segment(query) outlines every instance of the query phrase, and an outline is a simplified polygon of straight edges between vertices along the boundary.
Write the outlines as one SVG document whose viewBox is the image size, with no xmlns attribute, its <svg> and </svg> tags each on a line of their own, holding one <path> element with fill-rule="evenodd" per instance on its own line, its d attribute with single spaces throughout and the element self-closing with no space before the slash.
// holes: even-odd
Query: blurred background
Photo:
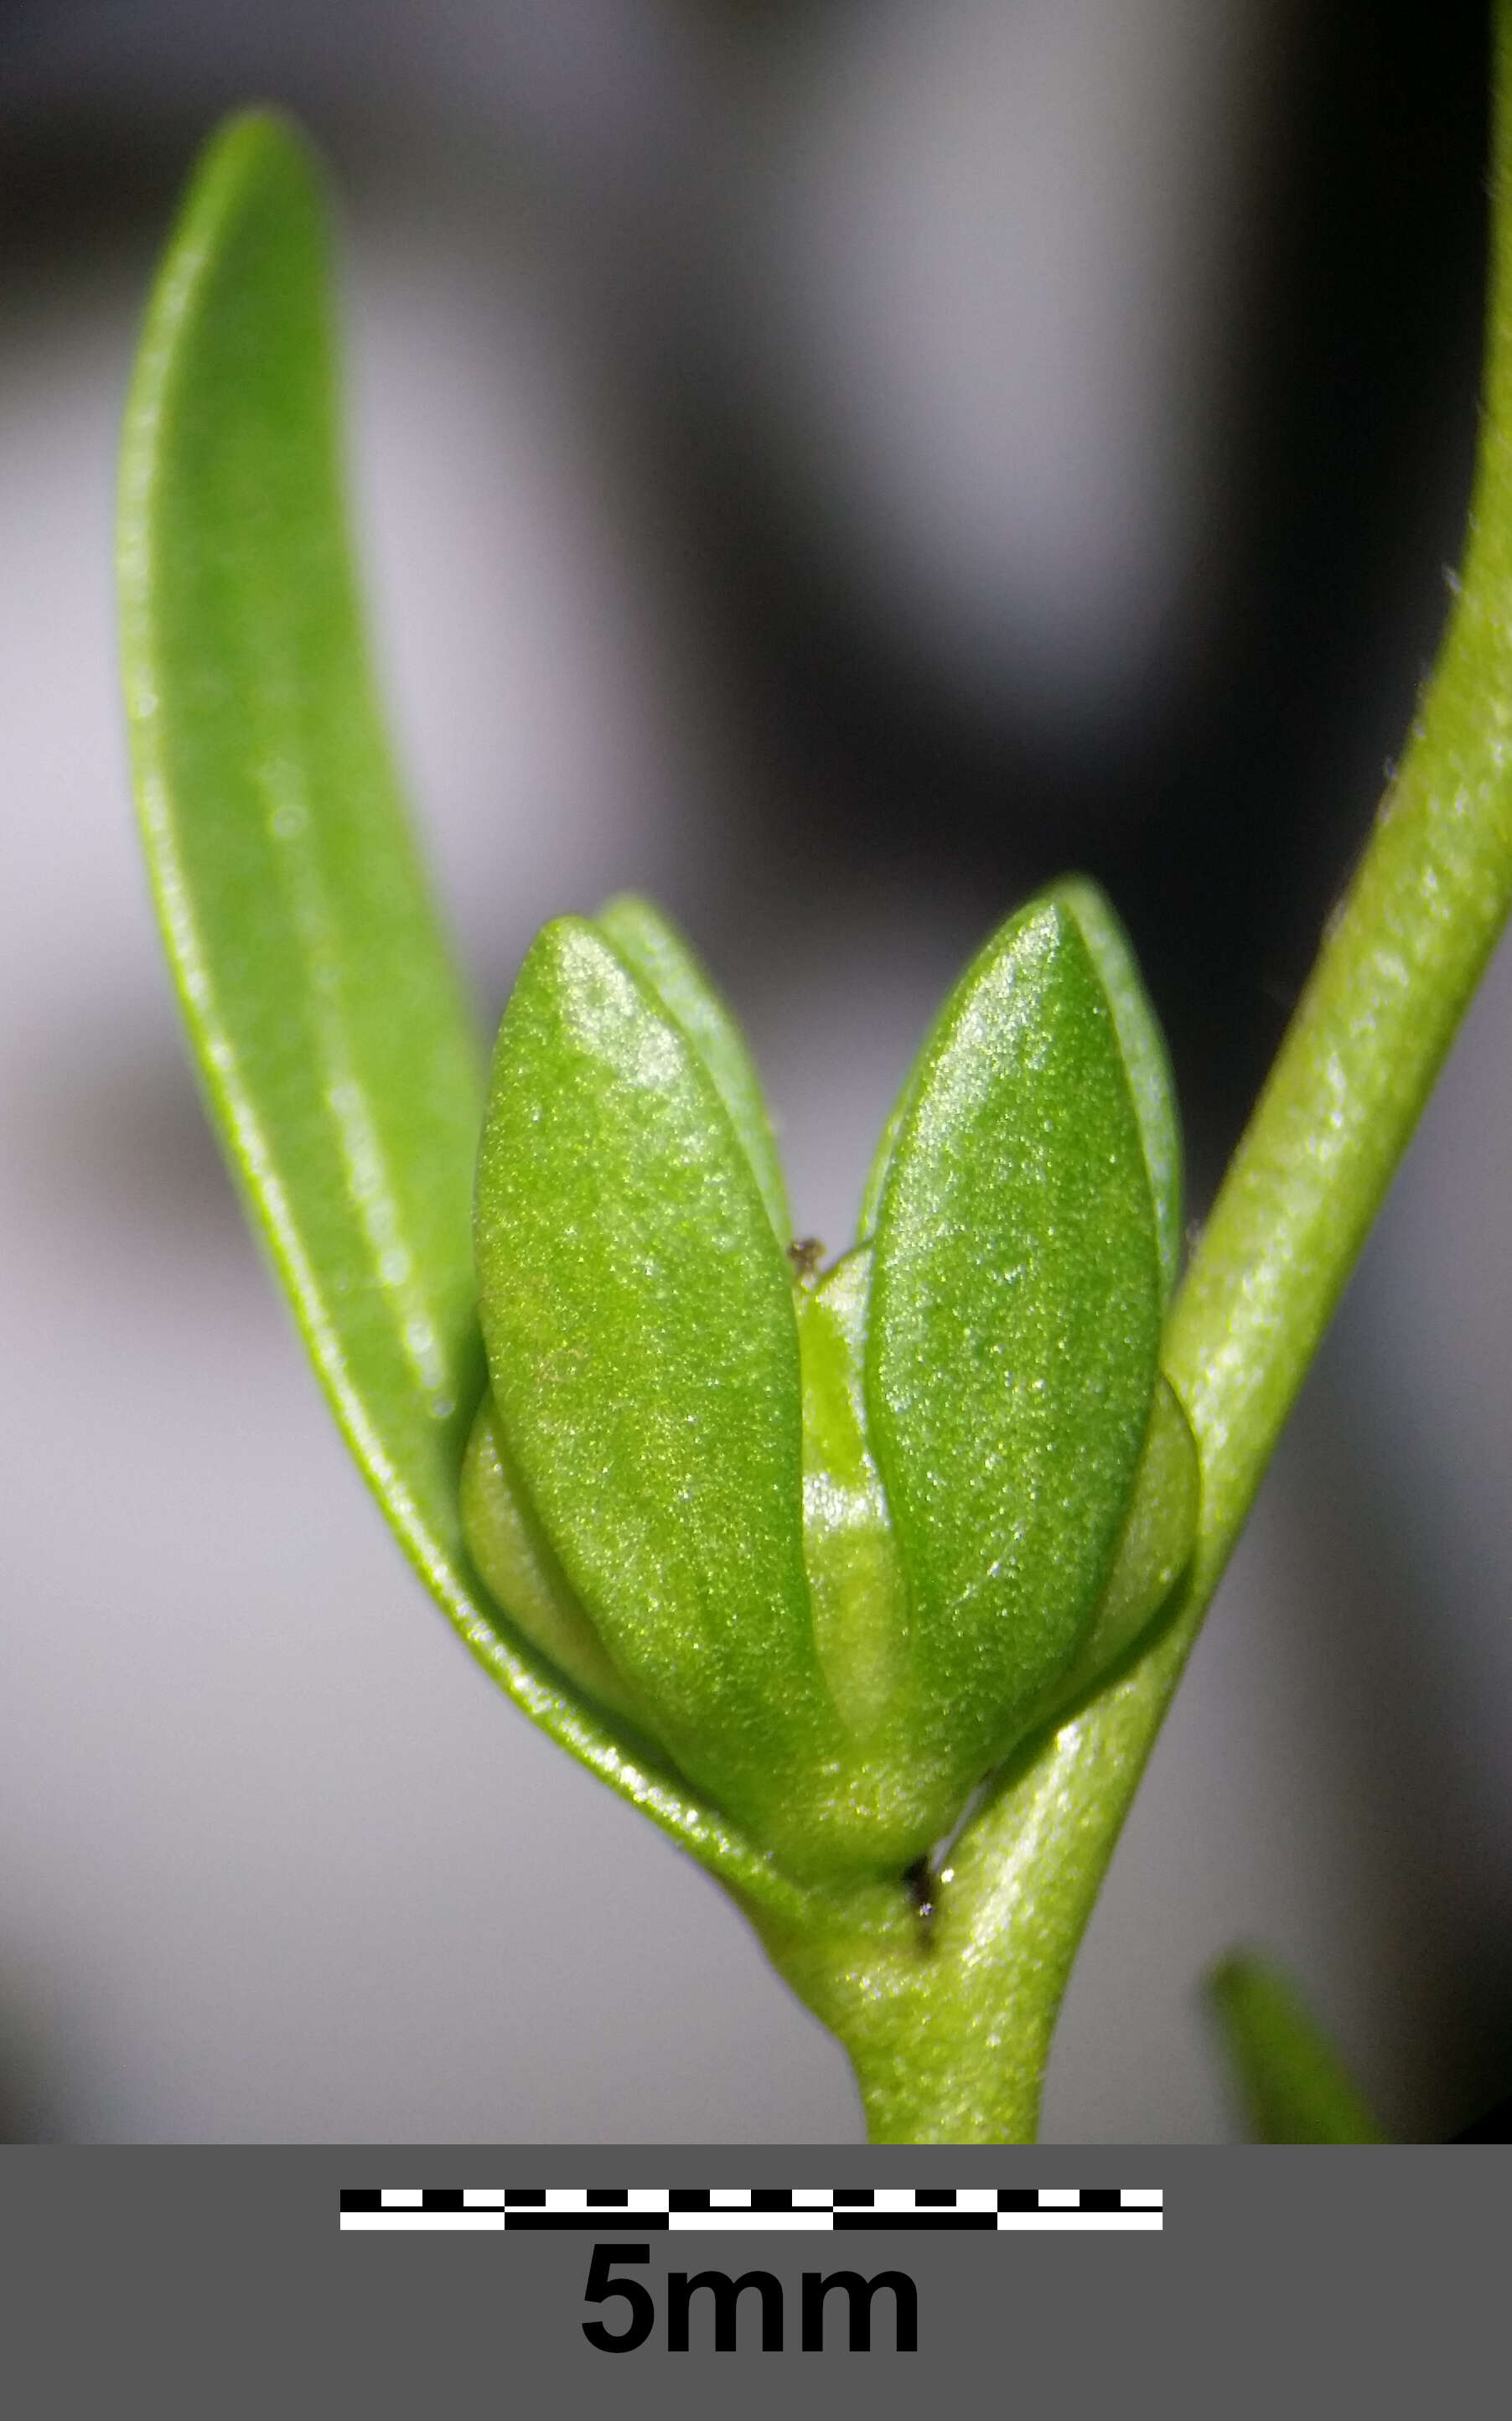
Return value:
<svg viewBox="0 0 1512 2421">
<path fill-rule="evenodd" d="M 1484 252 L 1485 11 L 1268 0 L 9 0 L 0 23 L 0 1290 L 6 1515 L 0 1633 L 0 2132 L 13 2140 L 860 2141 L 845 2059 L 787 1995 L 715 1886 L 495 1696 L 398 1561 L 329 1423 L 198 1116 L 134 851 L 115 679 L 110 557 L 116 431 L 147 279 L 195 148 L 225 109 L 257 98 L 294 108 L 329 155 L 339 197 L 354 486 L 397 737 L 478 1001 L 491 1024 L 538 923 L 633 882 L 680 917 L 748 1022 L 783 1132 L 801 1228 L 846 1242 L 871 1143 L 928 1014 L 971 948 L 1036 883 L 1072 866 L 1100 877 L 1131 928 L 1172 1041 L 1191 1132 L 1192 1210 L 1207 1202 L 1360 842 L 1441 627 L 1472 464 Z M 1239 1940 L 1278 1953 L 1335 2030 L 1393 2132 L 1442 2139 L 1512 2091 L 1512 958 L 1480 998 L 1277 1461 L 1155 1757 L 1069 1991 L 1044 2121 L 1058 2141 L 1222 2141 L 1233 2129 L 1196 1993 L 1202 1970 Z"/>
</svg>

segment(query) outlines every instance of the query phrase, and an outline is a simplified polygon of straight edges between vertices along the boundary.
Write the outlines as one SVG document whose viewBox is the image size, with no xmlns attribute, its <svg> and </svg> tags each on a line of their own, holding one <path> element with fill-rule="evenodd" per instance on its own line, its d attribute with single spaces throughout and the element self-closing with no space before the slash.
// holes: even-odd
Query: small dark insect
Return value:
<svg viewBox="0 0 1512 2421">
<path fill-rule="evenodd" d="M 819 1239 L 808 1238 L 789 1243 L 787 1249 L 788 1257 L 801 1280 L 806 1282 L 812 1280 L 818 1273 L 824 1256 L 825 1247 Z"/>
<path fill-rule="evenodd" d="M 925 1854 L 905 1871 L 904 1881 L 912 1898 L 916 1914 L 927 1923 L 934 1914 L 934 1877 L 928 1856 Z"/>
</svg>

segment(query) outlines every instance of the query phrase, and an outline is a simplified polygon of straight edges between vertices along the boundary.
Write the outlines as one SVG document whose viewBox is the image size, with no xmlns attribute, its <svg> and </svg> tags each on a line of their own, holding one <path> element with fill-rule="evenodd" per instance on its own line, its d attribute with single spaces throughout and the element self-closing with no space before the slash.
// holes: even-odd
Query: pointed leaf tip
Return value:
<svg viewBox="0 0 1512 2421">
<path fill-rule="evenodd" d="M 481 1376 L 470 1251 L 471 1165 L 481 1112 L 481 1056 L 396 783 L 370 678 L 343 498 L 323 203 L 312 153 L 286 120 L 262 111 L 233 119 L 210 145 L 196 171 L 153 294 L 132 387 L 122 456 L 120 525 L 122 656 L 140 822 L 165 943 L 209 1100 L 231 1160 L 256 1209 L 336 1414 L 408 1552 L 441 1589 L 457 1587 L 457 1472 Z"/>
<path fill-rule="evenodd" d="M 1235 1953 L 1214 1969 L 1207 1979 L 1207 1996 L 1239 2094 L 1252 2141 L 1274 2144 L 1367 2144 L 1385 2140 L 1343 2059 L 1288 1979 L 1270 1961 L 1246 1953 Z"/>
<path fill-rule="evenodd" d="M 1143 1146 L 1106 992 L 1077 922 L 1063 905 L 1041 900 L 1012 917 L 981 953 L 949 1001 L 919 1063 L 880 1196 L 865 1388 L 873 1445 L 909 1571 L 915 1654 L 945 1724 L 982 1768 L 1005 1753 L 1028 1711 L 1072 1662 L 1111 1568 L 1146 1431 L 1155 1383 L 1162 1297 L 1153 1208 Z"/>
<path fill-rule="evenodd" d="M 703 1060 L 749 1159 L 779 1242 L 786 1247 L 793 1236 L 784 1177 L 756 1071 L 738 1023 L 686 940 L 659 910 L 642 898 L 625 894 L 605 904 L 595 921 L 618 954 L 646 984 Z"/>
<path fill-rule="evenodd" d="M 1097 966 L 1109 1001 L 1142 1133 L 1154 1200 L 1165 1296 L 1170 1300 L 1179 1271 L 1183 1239 L 1183 1153 L 1180 1121 L 1167 1046 L 1127 932 L 1102 889 L 1085 877 L 1071 877 L 1054 885 L 1049 895 L 1073 916 Z"/>
</svg>

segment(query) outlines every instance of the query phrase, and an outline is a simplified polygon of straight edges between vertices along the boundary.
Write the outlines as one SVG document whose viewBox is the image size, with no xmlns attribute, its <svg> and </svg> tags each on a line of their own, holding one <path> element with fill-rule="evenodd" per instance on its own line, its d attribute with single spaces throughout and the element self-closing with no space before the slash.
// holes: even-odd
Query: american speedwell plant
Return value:
<svg viewBox="0 0 1512 2421">
<path fill-rule="evenodd" d="M 827 1270 L 795 1234 L 755 1073 L 730 1016 L 678 934 L 636 898 L 548 926 L 527 956 L 487 1076 L 407 827 L 373 700 L 344 524 L 320 181 L 300 136 L 271 115 L 233 120 L 200 164 L 153 299 L 127 417 L 120 542 L 125 676 L 141 817 L 167 947 L 209 1099 L 342 1428 L 405 1551 L 478 1659 L 525 1711 L 719 1877 L 795 1989 L 848 2048 L 876 2140 L 1029 2141 L 1053 2022 L 1074 1953 L 1155 1733 L 1287 1409 L 1512 898 L 1512 352 L 1508 109 L 1512 0 L 1505 0 L 1486 432 L 1462 588 L 1412 742 L 1183 1283 L 1179 1131 L 1163 1044 L 1122 929 L 1094 885 L 1068 880 L 1008 918 L 941 1009 L 877 1150 L 852 1248 Z M 1357 2140 L 1371 2125 L 1284 1987 L 1230 1964 L 1217 1995 L 1262 2132 Z"/>
</svg>

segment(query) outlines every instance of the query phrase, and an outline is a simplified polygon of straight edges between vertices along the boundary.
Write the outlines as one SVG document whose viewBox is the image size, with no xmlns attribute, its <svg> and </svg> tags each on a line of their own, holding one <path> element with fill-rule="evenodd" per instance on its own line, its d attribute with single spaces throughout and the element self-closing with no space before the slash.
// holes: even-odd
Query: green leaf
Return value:
<svg viewBox="0 0 1512 2421">
<path fill-rule="evenodd" d="M 637 974 L 701 1056 L 749 1159 L 780 1243 L 786 1248 L 793 1234 L 785 1180 L 756 1072 L 740 1029 L 699 961 L 667 918 L 643 898 L 626 894 L 609 902 L 594 920 L 627 964 Z"/>
<path fill-rule="evenodd" d="M 201 166 L 153 301 L 130 405 L 122 478 L 121 585 L 126 684 L 142 823 L 164 933 L 206 1086 L 349 1437 L 415 1551 L 423 1528 L 456 1531 L 456 1473 L 481 1382 L 469 1245 L 471 1164 L 481 1114 L 480 1054 L 411 839 L 375 707 L 350 558 L 339 477 L 322 214 L 313 168 L 297 137 L 274 120 L 235 121 Z"/>
<path fill-rule="evenodd" d="M 1183 1155 L 1179 1115 L 1167 1047 L 1127 933 L 1102 889 L 1086 878 L 1068 878 L 1053 885 L 1047 896 L 1070 912 L 1097 965 L 1109 1000 L 1140 1125 L 1154 1198 L 1164 1289 L 1168 1301 L 1180 1270 L 1183 1211 Z"/>
<path fill-rule="evenodd" d="M 907 1685 L 908 1588 L 880 1476 L 865 1435 L 864 1399 L 865 1328 L 872 1254 L 864 1248 L 846 1256 L 818 1285 L 803 1289 L 798 1301 L 803 1386 L 803 1490 L 805 1553 L 813 1600 L 813 1617 L 820 1664 L 839 1714 L 851 1734 L 864 1738 L 878 1729 Z"/>
<path fill-rule="evenodd" d="M 835 1727 L 815 1651 L 802 1540 L 802 1420 L 798 1341 L 790 1275 L 748 1158 L 702 1056 L 649 988 L 592 924 L 566 918 L 545 929 L 528 955 L 500 1026 L 478 1172 L 476 1253 L 483 1324 L 502 1434 L 565 1573 L 614 1662 L 655 1715 L 657 1730 L 683 1772 L 775 1846 L 784 1844 L 795 1777 L 828 1751 Z"/>
<path fill-rule="evenodd" d="M 1183 1218 L 1183 1154 L 1179 1115 L 1167 1047 L 1125 930 L 1102 890 L 1086 878 L 1075 877 L 1055 883 L 1043 897 L 1071 914 L 1098 968 L 1111 1009 L 1142 1134 L 1154 1200 L 1165 1297 L 1168 1302 L 1179 1273 Z M 857 1232 L 863 1242 L 874 1233 L 888 1165 L 916 1087 L 917 1064 L 896 1100 L 877 1146 L 865 1182 Z"/>
<path fill-rule="evenodd" d="M 1235 2079 L 1252 2140 L 1272 2144 L 1361 2144 L 1385 2141 L 1342 2059 L 1287 1979 L 1271 1964 L 1252 1955 L 1235 1953 L 1212 1971 L 1206 1991 Z"/>
<path fill-rule="evenodd" d="M 795 1820 L 807 1821 L 809 1864 L 834 1878 L 862 1870 L 896 1879 L 951 1830 L 979 1775 L 969 1763 L 963 1773 L 955 1746 L 923 1701 L 913 1665 L 907 1578 L 865 1424 L 865 1340 L 872 1255 L 865 1246 L 848 1255 L 819 1280 L 802 1285 L 798 1298 L 803 1395 L 803 1492 L 805 1553 L 818 1659 L 844 1733 L 841 1754 L 811 1780 L 811 1794 L 795 1804 Z"/>
<path fill-rule="evenodd" d="M 1110 1576 L 1073 1666 L 1054 1686 L 1053 1704 L 1060 1708 L 1079 1698 L 1126 1655 L 1167 1601 L 1189 1565 L 1194 1548 L 1200 1507 L 1200 1467 L 1194 1438 L 1175 1392 L 1163 1376 L 1158 1380 L 1153 1408 L 1130 1503 Z"/>
<path fill-rule="evenodd" d="M 466 1541 L 478 1570 L 500 1607 L 553 1664 L 591 1698 L 648 1729 L 646 1711 L 613 1663 L 574 1595 L 516 1476 L 509 1468 L 491 1396 L 487 1394 L 475 1418 L 461 1477 L 461 1512 Z"/>
<path fill-rule="evenodd" d="M 869 1430 L 911 1581 L 914 1665 L 942 1723 L 983 1770 L 1007 1752 L 1029 1712 L 1073 1663 L 1112 1568 L 1152 1410 L 1161 1311 L 1161 1274 L 1143 1144 L 1107 995 L 1076 920 L 1058 903 L 1037 902 L 1006 923 L 966 974 L 926 1047 L 882 1188 L 876 1235 L 865 1379 Z"/>
<path fill-rule="evenodd" d="M 142 832 L 167 952 L 210 1111 L 265 1237 L 337 1418 L 401 1545 L 481 1663 L 535 1720 L 718 1871 L 772 1907 L 801 1904 L 758 1851 L 694 1794 L 648 1766 L 643 1744 L 597 1715 L 511 1633 L 476 1582 L 461 1539 L 458 1474 L 482 1381 L 471 1244 L 472 1172 L 482 1105 L 480 1054 L 404 814 L 376 710 L 349 548 L 340 469 L 324 211 L 318 173 L 302 138 L 276 116 L 233 119 L 200 162 L 154 289 L 130 397 L 121 471 L 119 564 L 123 668 Z"/>
<path fill-rule="evenodd" d="M 918 1071 L 928 1046 L 927 1042 L 893 1105 L 877 1144 L 865 1179 L 857 1226 L 857 1243 L 869 1243 L 875 1233 L 884 1185 L 896 1144 L 916 1090 Z M 939 1022 L 930 1031 L 931 1041 Z"/>
</svg>

